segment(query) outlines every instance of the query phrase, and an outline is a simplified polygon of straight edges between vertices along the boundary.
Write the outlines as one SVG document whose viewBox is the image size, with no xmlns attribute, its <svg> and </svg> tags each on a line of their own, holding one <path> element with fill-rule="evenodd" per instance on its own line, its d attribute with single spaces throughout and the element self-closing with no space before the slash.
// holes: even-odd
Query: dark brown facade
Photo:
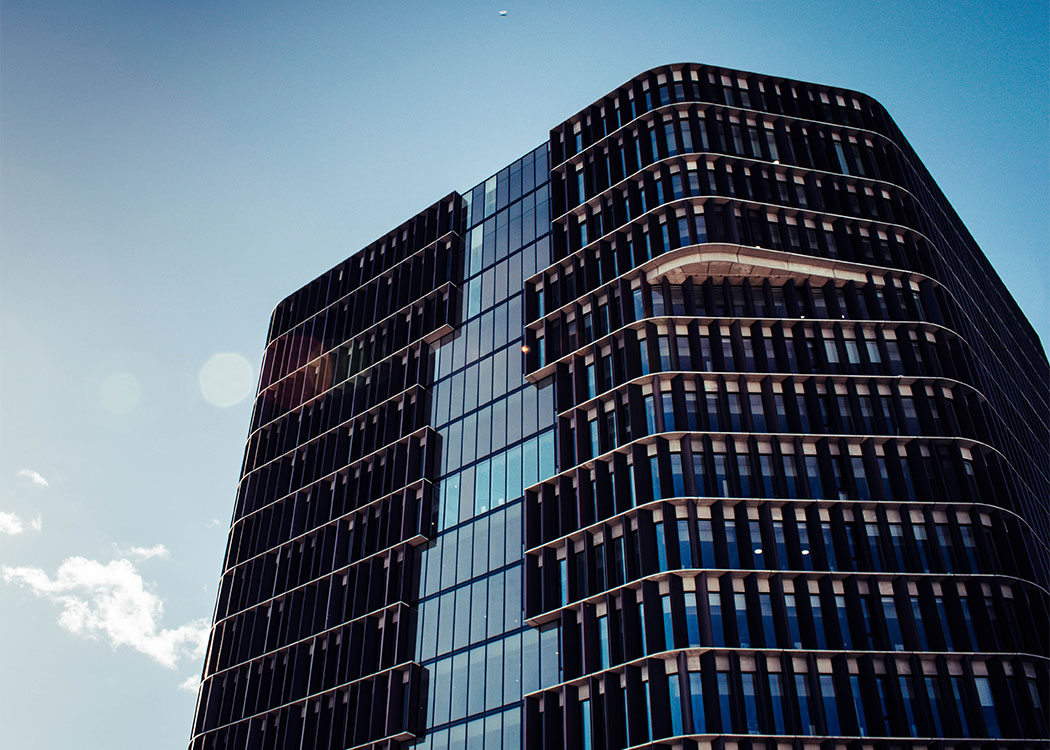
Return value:
<svg viewBox="0 0 1050 750">
<path fill-rule="evenodd" d="M 952 748 L 1047 746 L 1050 517 L 1047 360 L 1031 327 L 910 147 L 878 102 L 854 91 L 682 63 L 644 72 L 552 130 L 546 143 L 471 190 L 446 197 L 279 304 L 273 315 L 190 748 L 473 748 Z"/>
<path fill-rule="evenodd" d="M 555 378 L 560 472 L 525 493 L 526 615 L 532 625 L 554 624 L 562 639 L 562 682 L 526 696 L 525 737 L 529 748 L 757 746 L 939 747 L 1042 743 L 1046 738 L 1047 634 L 1047 362 L 1034 333 L 881 105 L 855 92 L 703 66 L 676 65 L 645 72 L 551 131 L 552 265 L 525 282 L 528 378 Z"/>
</svg>

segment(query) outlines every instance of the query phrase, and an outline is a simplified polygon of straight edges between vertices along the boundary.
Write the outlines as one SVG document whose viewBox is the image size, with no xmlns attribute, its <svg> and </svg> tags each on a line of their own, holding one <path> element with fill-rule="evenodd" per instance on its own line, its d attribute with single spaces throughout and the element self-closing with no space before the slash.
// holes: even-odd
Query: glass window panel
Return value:
<svg viewBox="0 0 1050 750">
<path fill-rule="evenodd" d="M 474 505 L 474 467 L 470 467 L 460 473 L 460 520 L 465 520 L 472 517 Z"/>
<path fill-rule="evenodd" d="M 491 507 L 496 507 L 504 504 L 507 500 L 506 489 L 506 458 L 505 454 L 501 453 L 494 456 L 491 461 Z"/>
<path fill-rule="evenodd" d="M 433 680 L 433 690 L 431 695 L 433 708 L 433 724 L 438 725 L 448 723 L 450 710 L 452 659 L 444 659 L 436 663 L 432 668 Z"/>
<path fill-rule="evenodd" d="M 500 746 L 501 750 L 520 750 L 522 741 L 521 734 L 521 724 L 520 709 L 516 708 L 503 713 L 503 740 Z"/>
<path fill-rule="evenodd" d="M 449 720 L 454 721 L 465 716 L 469 690 L 468 679 L 468 653 L 464 652 L 452 658 L 452 673 L 450 686 L 451 704 Z"/>
<path fill-rule="evenodd" d="M 539 456 L 540 464 L 539 469 L 541 478 L 546 478 L 554 475 L 556 468 L 555 464 L 554 441 L 554 431 L 549 431 L 540 435 L 539 452 Z"/>
<path fill-rule="evenodd" d="M 479 368 L 476 363 L 465 371 L 464 375 L 463 386 L 465 390 L 464 394 L 463 411 L 465 413 L 472 411 L 478 406 L 478 390 Z M 469 460 L 464 460 L 465 464 Z"/>
<path fill-rule="evenodd" d="M 507 509 L 506 516 L 505 538 L 506 542 L 506 552 L 505 565 L 521 559 L 523 554 L 522 503 L 517 503 Z"/>
<path fill-rule="evenodd" d="M 540 678 L 542 686 L 549 686 L 557 684 L 561 681 L 559 628 L 553 625 L 540 630 L 539 635 Z"/>
<path fill-rule="evenodd" d="M 505 628 L 509 630 L 520 627 L 522 620 L 522 566 L 518 565 L 507 570 L 505 574 L 505 593 L 506 609 Z"/>
<path fill-rule="evenodd" d="M 536 484 L 539 480 L 539 439 L 534 437 L 523 444 L 523 486 L 528 487 Z"/>
<path fill-rule="evenodd" d="M 511 448 L 507 453 L 507 495 L 508 501 L 515 499 L 521 496 L 522 492 L 522 446 L 519 444 Z"/>
<path fill-rule="evenodd" d="M 538 428 L 538 411 L 537 406 L 538 398 L 536 389 L 530 387 L 521 391 L 522 397 L 523 434 L 527 436 L 534 434 Z"/>
<path fill-rule="evenodd" d="M 521 633 L 522 643 L 522 665 L 534 665 L 539 663 L 539 640 L 540 630 L 533 628 L 527 628 Z M 536 691 L 539 687 L 539 671 L 533 668 L 522 668 L 522 693 L 527 694 Z"/>
<path fill-rule="evenodd" d="M 488 579 L 488 595 L 487 624 L 488 636 L 492 637 L 504 631 L 504 573 L 498 573 Z"/>
<path fill-rule="evenodd" d="M 523 397 L 524 391 L 518 390 L 511 394 L 507 400 L 507 443 L 514 443 L 521 439 L 523 435 Z"/>
<path fill-rule="evenodd" d="M 502 747 L 502 715 L 496 714 L 484 718 L 484 745 L 486 749 Z"/>
<path fill-rule="evenodd" d="M 490 518 L 488 516 L 473 523 L 474 533 L 473 556 L 474 557 L 473 568 L 475 575 L 480 575 L 488 569 L 489 543 L 489 530 Z"/>
<path fill-rule="evenodd" d="M 457 558 L 456 551 L 456 540 L 459 532 L 455 530 L 445 534 L 439 538 L 438 544 L 442 549 L 441 562 L 442 560 L 441 588 L 444 589 L 454 585 L 456 574 L 456 562 Z"/>
<path fill-rule="evenodd" d="M 504 683 L 503 687 L 502 700 L 507 703 L 518 702 L 522 697 L 521 680 L 522 658 L 521 651 L 522 634 L 514 634 L 503 640 L 503 659 L 501 665 Z"/>
<path fill-rule="evenodd" d="M 467 710 L 468 714 L 475 714 L 484 710 L 486 695 L 485 687 L 486 673 L 486 649 L 483 645 L 469 651 L 469 673 Z M 471 726 L 477 723 L 480 727 L 481 722 L 473 722 Z M 479 744 L 481 735 L 479 730 L 478 735 Z"/>
<path fill-rule="evenodd" d="M 475 495 L 473 507 L 474 514 L 480 514 L 488 510 L 490 506 L 490 461 L 482 461 L 475 466 Z"/>
<path fill-rule="evenodd" d="M 486 638 L 487 613 L 487 579 L 482 579 L 475 582 L 470 586 L 471 596 L 471 606 L 470 643 L 476 643 Z"/>
<path fill-rule="evenodd" d="M 693 724 L 693 733 L 700 734 L 707 732 L 705 717 L 702 689 L 702 684 L 701 673 L 698 671 L 689 671 L 689 685 Z"/>
<path fill-rule="evenodd" d="M 461 460 L 463 465 L 474 461 L 477 454 L 477 414 L 472 414 L 463 419 L 462 425 L 463 442 Z"/>
</svg>

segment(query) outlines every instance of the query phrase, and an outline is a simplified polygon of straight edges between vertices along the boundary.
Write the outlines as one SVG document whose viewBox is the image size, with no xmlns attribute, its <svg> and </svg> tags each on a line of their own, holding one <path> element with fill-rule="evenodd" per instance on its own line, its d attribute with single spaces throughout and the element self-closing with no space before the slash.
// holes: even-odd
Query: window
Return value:
<svg viewBox="0 0 1050 750">
<path fill-rule="evenodd" d="M 652 496 L 654 500 L 662 499 L 659 463 L 657 454 L 649 457 L 649 465 L 651 477 L 652 492 Z M 662 523 L 657 527 L 660 531 L 662 528 Z M 665 566 L 660 569 L 666 569 Z"/>
<path fill-rule="evenodd" d="M 890 646 L 896 651 L 904 651 L 903 637 L 901 631 L 894 599 L 891 595 L 882 595 L 881 600 L 884 617 L 886 622 Z"/>
<path fill-rule="evenodd" d="M 674 497 L 681 497 L 685 495 L 685 488 L 681 454 L 680 452 L 672 452 L 670 455 L 671 471 L 673 490 Z"/>
<path fill-rule="evenodd" d="M 661 395 L 661 402 L 663 421 L 663 430 L 666 432 L 674 432 L 676 428 L 675 423 L 675 418 L 672 394 L 669 392 L 663 392 Z"/>
<path fill-rule="evenodd" d="M 701 567 L 715 567 L 714 541 L 714 536 L 711 518 L 699 518 L 697 522 L 700 562 Z"/>
<path fill-rule="evenodd" d="M 943 700 L 940 687 L 940 680 L 935 677 L 927 677 L 925 679 L 926 691 L 930 701 L 931 707 L 931 715 L 933 722 L 936 736 L 944 736 L 943 721 L 944 711 Z"/>
<path fill-rule="evenodd" d="M 973 736 L 969 722 L 967 707 L 968 702 L 964 696 L 963 676 L 959 675 L 952 675 L 950 681 L 954 697 L 954 704 L 958 710 L 958 714 L 964 736 L 968 737 Z"/>
<path fill-rule="evenodd" d="M 608 668 L 610 664 L 610 653 L 609 630 L 608 615 L 602 615 L 597 618 L 600 646 L 600 665 L 603 670 Z"/>
<path fill-rule="evenodd" d="M 951 630 L 951 625 L 948 618 L 943 596 L 935 596 L 934 599 L 941 629 L 947 650 L 951 651 L 956 650 L 953 641 Z"/>
<path fill-rule="evenodd" d="M 671 724 L 673 736 L 678 736 L 684 734 L 681 690 L 678 674 L 670 674 L 668 679 Z"/>
<path fill-rule="evenodd" d="M 840 735 L 841 731 L 832 674 L 820 674 L 819 681 L 826 725 L 826 734 L 831 735 Z"/>
<path fill-rule="evenodd" d="M 730 733 L 734 730 L 732 718 L 730 699 L 729 672 L 725 671 L 717 671 L 717 685 L 720 714 L 721 728 L 723 733 Z"/>
<path fill-rule="evenodd" d="M 783 678 L 780 673 L 770 673 L 769 678 L 771 705 L 773 715 L 774 731 L 777 734 L 786 734 L 784 714 L 784 695 Z"/>
<path fill-rule="evenodd" d="M 664 640 L 664 650 L 669 651 L 674 649 L 674 633 L 670 594 L 663 594 L 661 597 L 661 605 L 663 618 Z"/>
<path fill-rule="evenodd" d="M 858 675 L 851 674 L 849 678 L 854 709 L 857 717 L 858 728 L 860 736 L 868 736 L 867 722 L 862 699 Z"/>
<path fill-rule="evenodd" d="M 762 624 L 764 644 L 764 648 L 776 648 L 777 643 L 776 639 L 771 597 L 770 592 L 759 592 L 760 611 Z"/>
<path fill-rule="evenodd" d="M 580 723 L 582 747 L 585 750 L 592 750 L 591 719 L 591 703 L 589 699 L 585 699 L 580 702 L 580 710 L 581 714 Z"/>
<path fill-rule="evenodd" d="M 720 647 L 725 645 L 724 629 L 720 594 L 717 592 L 709 592 L 708 597 L 708 602 L 710 611 L 713 646 Z"/>
<path fill-rule="evenodd" d="M 701 645 L 697 604 L 695 593 L 687 593 L 685 596 L 685 610 L 688 644 L 689 647 L 697 647 Z"/>
<path fill-rule="evenodd" d="M 785 607 L 787 613 L 789 634 L 792 648 L 802 648 L 802 643 L 800 633 L 796 596 L 792 593 L 784 593 Z"/>
<path fill-rule="evenodd" d="M 736 612 L 737 628 L 740 648 L 751 648 L 751 641 L 747 617 L 748 611 L 746 597 L 744 593 L 739 592 L 734 594 L 734 608 Z"/>
<path fill-rule="evenodd" d="M 908 723 L 909 733 L 913 736 L 918 735 L 919 731 L 915 716 L 915 707 L 910 684 L 910 679 L 908 675 L 900 675 L 898 679 L 902 700 L 905 710 L 905 715 Z"/>
<path fill-rule="evenodd" d="M 805 674 L 795 674 L 795 686 L 798 699 L 798 704 L 800 720 L 800 734 L 816 734 L 817 729 L 812 717 L 810 707 L 810 691 L 808 681 Z"/>
<path fill-rule="evenodd" d="M 743 672 L 741 676 L 743 692 L 745 720 L 748 734 L 756 734 L 761 731 L 759 721 L 755 682 L 756 676 L 754 672 Z"/>
<path fill-rule="evenodd" d="M 729 556 L 729 563 L 731 568 L 740 568 L 740 562 L 736 523 L 731 519 L 727 519 L 725 523 L 725 538 Z"/>
<path fill-rule="evenodd" d="M 757 393 L 750 393 L 748 396 L 752 422 L 754 432 L 767 432 L 767 426 L 761 394 Z"/>
<path fill-rule="evenodd" d="M 706 726 L 702 688 L 701 672 L 697 671 L 691 671 L 688 673 L 689 679 L 689 687 L 693 724 L 693 733 L 698 734 L 706 732 Z"/>
</svg>

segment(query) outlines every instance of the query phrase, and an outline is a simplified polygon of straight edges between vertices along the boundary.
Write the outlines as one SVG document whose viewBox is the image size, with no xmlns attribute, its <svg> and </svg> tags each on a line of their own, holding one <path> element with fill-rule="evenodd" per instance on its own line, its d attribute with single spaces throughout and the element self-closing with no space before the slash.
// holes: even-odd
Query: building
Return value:
<svg viewBox="0 0 1050 750">
<path fill-rule="evenodd" d="M 885 110 L 857 92 L 693 64 L 676 64 L 644 72 L 551 130 L 548 141 L 473 189 L 447 196 L 280 303 L 273 313 L 191 742 L 192 750 L 260 748 L 762 748 L 1044 747 L 1047 740 L 1050 526 L 1047 359 L 1030 325 Z"/>
</svg>

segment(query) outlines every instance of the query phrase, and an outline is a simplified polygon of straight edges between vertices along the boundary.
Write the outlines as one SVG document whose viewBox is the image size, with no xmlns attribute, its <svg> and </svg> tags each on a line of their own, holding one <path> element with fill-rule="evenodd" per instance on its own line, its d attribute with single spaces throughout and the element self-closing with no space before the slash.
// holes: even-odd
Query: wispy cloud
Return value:
<svg viewBox="0 0 1050 750">
<path fill-rule="evenodd" d="M 167 559 L 170 557 L 169 550 L 162 544 L 159 543 L 151 547 L 131 546 L 125 553 L 139 560 L 147 560 L 152 558 Z"/>
<path fill-rule="evenodd" d="M 29 479 L 32 484 L 43 487 L 49 487 L 49 481 L 39 473 L 29 468 L 24 468 L 17 471 L 17 476 Z"/>
<path fill-rule="evenodd" d="M 193 694 L 197 694 L 201 681 L 199 675 L 192 675 L 178 685 L 179 689 Z"/>
<path fill-rule="evenodd" d="M 42 519 L 39 515 L 28 521 L 25 521 L 14 513 L 0 511 L 0 534 L 17 535 L 22 533 L 27 530 L 42 531 Z"/>
<path fill-rule="evenodd" d="M 41 568 L 0 566 L 0 574 L 4 581 L 21 585 L 60 606 L 59 625 L 71 633 L 92 639 L 103 638 L 113 647 L 130 646 L 166 668 L 174 668 L 179 659 L 187 656 L 198 658 L 204 654 L 209 625 L 205 619 L 194 620 L 174 628 L 162 628 L 163 600 L 149 590 L 132 563 L 127 560 L 115 560 L 105 564 L 81 557 L 71 557 L 62 562 L 53 579 Z"/>
</svg>

